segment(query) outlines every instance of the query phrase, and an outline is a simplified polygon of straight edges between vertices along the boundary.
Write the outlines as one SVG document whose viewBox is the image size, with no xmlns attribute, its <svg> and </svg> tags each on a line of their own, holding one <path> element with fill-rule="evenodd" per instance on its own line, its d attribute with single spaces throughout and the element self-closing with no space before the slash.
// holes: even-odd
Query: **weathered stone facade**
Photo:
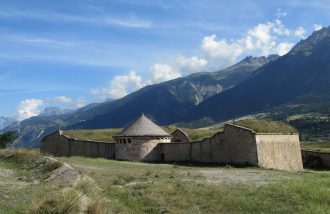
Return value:
<svg viewBox="0 0 330 214">
<path fill-rule="evenodd" d="M 300 144 L 298 134 L 291 134 L 287 135 L 279 134 L 256 134 L 253 130 L 238 126 L 226 124 L 223 132 L 220 132 L 209 138 L 206 138 L 201 141 L 186 143 L 174 143 L 161 145 L 165 161 L 174 162 L 184 162 L 188 161 L 193 162 L 209 163 L 258 166 L 266 168 L 294 171 L 298 171 L 303 169 L 300 151 Z"/>
<path fill-rule="evenodd" d="M 47 153 L 56 156 L 75 156 L 98 157 L 102 157 L 111 159 L 115 159 L 115 144 L 107 142 L 87 141 L 80 140 L 72 138 L 63 134 L 63 131 L 59 130 L 44 137 L 40 148 L 41 152 Z"/>
<path fill-rule="evenodd" d="M 190 141 L 189 137 L 185 132 L 180 129 L 177 129 L 171 134 L 172 136 L 171 142 L 178 142 L 176 143 L 183 142 L 188 142 Z"/>
<path fill-rule="evenodd" d="M 85 141 L 80 141 L 63 136 L 59 131 L 45 137 L 42 144 L 41 151 L 58 156 L 83 155 L 81 156 L 100 157 L 122 160 L 136 160 L 150 162 L 193 162 L 223 164 L 260 166 L 264 168 L 285 170 L 292 171 L 298 171 L 303 169 L 299 138 L 298 134 L 268 134 L 256 133 L 252 130 L 244 127 L 228 124 L 226 124 L 223 132 L 218 132 L 214 136 L 198 141 L 186 143 L 170 143 L 169 139 L 154 137 L 138 136 L 130 141 L 126 140 L 121 142 L 116 138 L 116 143 L 112 143 Z"/>
</svg>

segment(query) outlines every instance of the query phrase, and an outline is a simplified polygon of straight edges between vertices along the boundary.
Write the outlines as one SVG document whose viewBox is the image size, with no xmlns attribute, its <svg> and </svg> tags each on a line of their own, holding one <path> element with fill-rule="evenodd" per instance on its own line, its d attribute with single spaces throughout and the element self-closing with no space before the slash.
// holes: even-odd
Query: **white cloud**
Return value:
<svg viewBox="0 0 330 214">
<path fill-rule="evenodd" d="M 305 38 L 305 34 L 306 32 L 304 28 L 303 27 L 299 27 L 295 30 L 297 31 L 294 31 L 294 36 L 304 39 L 302 38 Z"/>
<path fill-rule="evenodd" d="M 43 105 L 44 103 L 44 101 L 40 99 L 28 99 L 21 101 L 18 107 L 17 112 L 17 120 L 21 121 L 22 120 L 38 115 L 40 112 L 39 107 Z"/>
<path fill-rule="evenodd" d="M 79 97 L 81 98 L 78 98 L 75 104 L 75 105 L 77 108 L 81 108 L 85 106 L 86 105 L 86 101 L 83 97 Z"/>
<path fill-rule="evenodd" d="M 120 75 L 116 76 L 111 80 L 110 85 L 109 87 L 105 88 L 100 88 L 92 89 L 92 94 L 96 96 L 100 99 L 104 99 L 108 98 L 117 99 L 122 97 L 133 91 L 139 89 L 144 86 L 142 79 L 135 71 L 131 71 L 128 75 Z"/>
<path fill-rule="evenodd" d="M 287 53 L 293 45 L 292 43 L 284 42 L 280 41 L 279 37 L 283 37 L 296 36 L 302 38 L 304 37 L 305 31 L 302 27 L 300 27 L 294 31 L 290 31 L 289 29 L 284 26 L 280 20 L 276 20 L 272 22 L 261 23 L 250 29 L 247 32 L 244 36 L 235 40 L 229 41 L 222 39 L 216 40 L 216 35 L 206 36 L 202 41 L 201 45 L 201 49 L 212 59 L 217 60 L 217 64 L 221 64 L 221 67 L 229 66 L 238 60 L 238 58 L 245 55 L 264 56 L 271 54 L 276 54 L 283 55 Z"/>
<path fill-rule="evenodd" d="M 117 25 L 124 27 L 139 28 L 148 28 L 151 26 L 151 22 L 149 20 L 145 20 L 132 16 L 133 17 L 123 18 L 125 19 L 113 18 L 105 19 L 104 22 L 107 23 Z"/>
<path fill-rule="evenodd" d="M 181 77 L 181 74 L 179 70 L 172 68 L 170 65 L 157 63 L 153 65 L 150 70 L 151 70 L 152 78 L 152 83 L 157 83 Z"/>
<path fill-rule="evenodd" d="M 323 26 L 319 24 L 314 24 L 313 27 L 314 31 L 317 31 L 323 28 Z"/>
<path fill-rule="evenodd" d="M 211 58 L 216 58 L 225 61 L 224 64 L 229 64 L 235 62 L 236 58 L 242 53 L 242 47 L 236 42 L 232 43 L 228 43 L 225 39 L 222 39 L 218 41 L 216 41 L 216 35 L 212 35 L 210 36 L 206 36 L 202 41 L 201 47 L 203 51 L 207 53 Z"/>
<path fill-rule="evenodd" d="M 50 12 L 46 13 L 38 11 L 33 11 L 29 12 L 23 11 L 8 11 L 0 10 L 0 17 L 11 18 L 19 18 L 26 19 L 41 20 L 51 22 L 61 22 L 76 23 L 80 23 L 98 25 L 106 26 L 109 25 L 114 25 L 122 27 L 139 28 L 148 28 L 152 25 L 151 21 L 134 16 L 118 17 L 106 15 L 103 13 L 98 12 L 97 15 L 83 16 L 72 15 L 68 15 L 60 13 Z"/>
<path fill-rule="evenodd" d="M 283 11 L 279 8 L 278 7 L 276 15 L 278 19 L 279 18 L 284 17 L 288 15 L 289 14 L 285 11 Z"/>
<path fill-rule="evenodd" d="M 290 30 L 285 27 L 282 23 L 280 19 L 279 21 L 278 19 L 272 24 L 273 32 L 276 34 L 282 36 L 289 36 L 290 34 Z"/>
<path fill-rule="evenodd" d="M 65 104 L 72 104 L 73 102 L 71 98 L 64 96 L 58 96 L 54 98 L 55 102 L 57 102 Z"/>
<path fill-rule="evenodd" d="M 274 48 L 274 52 L 280 55 L 284 55 L 290 51 L 294 45 L 293 43 L 283 42 L 279 44 Z"/>
<path fill-rule="evenodd" d="M 182 55 L 178 55 L 176 59 L 176 62 L 180 68 L 180 70 L 188 71 L 190 73 L 198 72 L 199 71 L 204 67 L 208 65 L 208 61 L 206 59 L 200 58 L 199 58 L 195 56 L 188 58 L 187 58 Z"/>
</svg>

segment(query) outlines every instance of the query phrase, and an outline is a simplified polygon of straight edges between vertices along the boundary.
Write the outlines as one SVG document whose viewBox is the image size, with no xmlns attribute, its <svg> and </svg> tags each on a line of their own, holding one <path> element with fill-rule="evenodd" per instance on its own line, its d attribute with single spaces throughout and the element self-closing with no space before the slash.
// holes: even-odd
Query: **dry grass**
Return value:
<svg viewBox="0 0 330 214">
<path fill-rule="evenodd" d="M 40 158 L 39 152 L 35 150 L 12 149 L 0 150 L 0 171 L 9 172 L 4 175 L 0 174 L 0 192 L 5 194 L 5 198 L 0 194 L 0 213 L 34 213 L 38 214 L 51 213 L 66 213 L 70 214 L 81 213 L 86 213 L 103 214 L 108 213 L 105 204 L 105 199 L 101 196 L 100 189 L 92 178 L 78 173 L 77 178 L 73 183 L 64 184 L 56 181 L 44 180 L 49 178 L 53 171 L 61 167 L 62 163 L 54 159 L 47 160 L 46 162 L 44 158 Z M 2 179 L 1 176 L 7 176 Z"/>
<path fill-rule="evenodd" d="M 95 129 L 93 130 L 65 130 L 64 133 L 65 135 L 82 140 L 92 140 L 96 141 L 113 142 L 113 140 L 112 136 L 120 132 L 122 130 L 120 129 Z"/>
<path fill-rule="evenodd" d="M 287 134 L 298 133 L 297 129 L 296 129 L 288 124 L 278 121 L 263 120 L 249 119 L 247 120 L 245 120 L 235 121 L 234 124 L 237 125 L 249 128 L 253 130 L 258 133 L 282 133 Z"/>
<path fill-rule="evenodd" d="M 110 213 L 238 213 L 327 213 L 330 208 L 330 171 L 307 171 L 299 173 L 294 173 L 272 170 L 265 170 L 254 168 L 246 168 L 242 169 L 215 167 L 193 167 L 162 164 L 147 164 L 136 162 L 114 161 L 113 160 L 74 157 L 70 158 L 60 158 L 93 178 L 104 192 L 106 198 L 110 201 L 107 205 Z"/>
</svg>

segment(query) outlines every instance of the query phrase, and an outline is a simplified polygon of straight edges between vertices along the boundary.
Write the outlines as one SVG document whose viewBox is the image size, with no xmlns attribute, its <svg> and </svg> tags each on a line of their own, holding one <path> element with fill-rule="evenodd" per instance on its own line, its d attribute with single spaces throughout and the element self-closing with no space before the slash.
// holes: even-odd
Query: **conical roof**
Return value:
<svg viewBox="0 0 330 214">
<path fill-rule="evenodd" d="M 164 131 L 164 130 L 154 123 L 143 114 L 136 120 L 136 121 L 132 123 L 117 135 L 118 136 L 165 136 L 171 136 L 171 135 Z"/>
</svg>

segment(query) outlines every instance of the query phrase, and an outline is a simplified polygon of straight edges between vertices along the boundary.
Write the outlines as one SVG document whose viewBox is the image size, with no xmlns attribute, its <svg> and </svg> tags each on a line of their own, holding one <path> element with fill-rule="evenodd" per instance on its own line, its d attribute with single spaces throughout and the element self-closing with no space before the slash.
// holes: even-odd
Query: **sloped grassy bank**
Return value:
<svg viewBox="0 0 330 214">
<path fill-rule="evenodd" d="M 5 149 L 6 150 L 0 150 L 0 189 L 3 194 L 0 198 L 0 213 L 34 213 L 38 214 L 57 213 L 107 213 L 105 203 L 105 199 L 101 198 L 99 193 L 100 189 L 95 183 L 93 179 L 79 172 L 67 164 L 50 157 L 42 157 L 37 150 Z M 1 173 L 1 171 L 6 172 L 8 174 Z"/>
<path fill-rule="evenodd" d="M 37 150 L 0 150 L 0 213 L 130 213 L 254 213 L 328 213 L 330 209 L 330 171 L 319 171 L 307 170 L 303 172 L 295 173 L 273 170 L 267 170 L 256 168 L 239 168 L 212 166 L 198 166 L 155 164 L 109 160 L 100 158 L 66 157 L 56 159 L 41 156 Z"/>
</svg>

